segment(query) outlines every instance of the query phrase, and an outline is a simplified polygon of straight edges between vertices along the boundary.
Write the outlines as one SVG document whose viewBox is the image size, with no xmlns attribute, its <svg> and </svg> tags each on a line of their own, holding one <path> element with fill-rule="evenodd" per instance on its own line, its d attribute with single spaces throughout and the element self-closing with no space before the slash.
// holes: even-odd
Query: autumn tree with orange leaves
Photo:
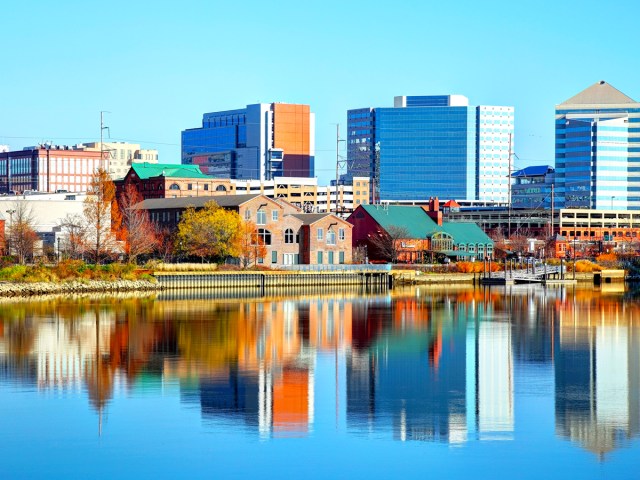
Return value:
<svg viewBox="0 0 640 480">
<path fill-rule="evenodd" d="M 120 218 L 120 223 L 116 229 L 116 237 L 124 244 L 123 248 L 128 262 L 135 263 L 139 255 L 151 253 L 157 247 L 159 242 L 153 225 L 150 220 L 146 211 L 135 208 L 135 205 L 142 201 L 142 197 L 137 189 L 134 185 L 130 184 L 125 187 L 118 200 Z"/>
<path fill-rule="evenodd" d="M 262 238 L 258 235 L 256 225 L 250 221 L 244 221 L 242 224 L 242 229 L 241 248 L 240 259 L 243 267 L 246 268 L 253 264 L 254 266 L 260 258 L 264 258 L 267 254 L 267 249 Z"/>
</svg>

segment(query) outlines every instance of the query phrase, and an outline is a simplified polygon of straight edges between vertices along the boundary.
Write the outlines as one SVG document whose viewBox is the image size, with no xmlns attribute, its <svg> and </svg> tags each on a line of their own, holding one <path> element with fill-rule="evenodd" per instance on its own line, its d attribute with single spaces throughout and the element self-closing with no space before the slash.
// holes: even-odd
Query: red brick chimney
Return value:
<svg viewBox="0 0 640 480">
<path fill-rule="evenodd" d="M 435 222 L 440 226 L 442 226 L 443 220 L 442 212 L 440 210 L 440 203 L 438 197 L 430 197 L 429 201 L 428 206 L 424 206 L 422 207 L 426 214 Z"/>
</svg>

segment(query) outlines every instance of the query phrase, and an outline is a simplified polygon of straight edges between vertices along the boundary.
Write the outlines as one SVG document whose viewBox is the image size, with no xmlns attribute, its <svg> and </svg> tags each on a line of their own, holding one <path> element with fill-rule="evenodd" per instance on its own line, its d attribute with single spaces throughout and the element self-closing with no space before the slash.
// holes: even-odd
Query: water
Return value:
<svg viewBox="0 0 640 480">
<path fill-rule="evenodd" d="M 247 298 L 235 291 L 229 299 L 219 292 L 193 292 L 154 296 L 82 297 L 75 299 L 46 298 L 21 302 L 0 300 L 0 478 L 272 478 L 385 478 L 405 476 L 463 478 L 637 478 L 640 461 L 640 297 L 621 288 L 605 291 L 528 288 L 457 289 L 419 288 L 365 294 L 356 290 L 333 290 L 320 287 L 313 291 L 286 291 L 264 298 Z"/>
</svg>

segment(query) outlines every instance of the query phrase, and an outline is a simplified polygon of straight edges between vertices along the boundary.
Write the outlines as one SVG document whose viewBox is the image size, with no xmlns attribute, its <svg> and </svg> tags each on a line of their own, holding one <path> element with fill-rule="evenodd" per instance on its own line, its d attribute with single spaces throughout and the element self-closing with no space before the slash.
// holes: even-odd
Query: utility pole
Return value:
<svg viewBox="0 0 640 480">
<path fill-rule="evenodd" d="M 551 189 L 551 207 L 550 228 L 550 237 L 553 237 L 554 233 L 554 211 L 555 207 L 554 202 L 554 185 L 552 182 Z"/>
<path fill-rule="evenodd" d="M 380 166 L 380 143 L 376 142 L 374 146 L 374 157 L 373 188 L 372 203 L 376 204 L 380 202 L 379 193 Z"/>
<path fill-rule="evenodd" d="M 341 209 L 339 205 L 339 176 L 340 168 L 346 168 L 346 160 L 340 158 L 339 151 L 339 146 L 341 141 L 345 141 L 340 139 L 339 128 L 339 124 L 336 124 L 336 170 L 335 193 L 335 212 L 337 216 Z M 330 203 L 330 194 L 328 191 L 328 199 Z M 328 205 L 329 209 L 330 212 L 330 205 Z"/>
<path fill-rule="evenodd" d="M 339 168 L 340 164 L 339 153 L 339 144 L 340 140 L 339 131 L 339 124 L 336 124 L 336 173 L 335 196 L 335 210 L 337 215 L 339 210 L 338 205 L 338 196 L 339 174 Z"/>
<path fill-rule="evenodd" d="M 104 160 L 103 135 L 103 131 L 106 130 L 109 132 L 109 136 L 110 138 L 110 134 L 109 127 L 104 125 L 104 121 L 103 119 L 104 113 L 111 113 L 107 111 L 101 111 L 100 114 L 100 157 L 99 168 L 102 169 L 104 168 L 103 162 Z"/>
<path fill-rule="evenodd" d="M 511 235 L 511 223 L 512 201 L 511 183 L 512 179 L 511 177 L 512 169 L 512 135 L 513 134 L 509 133 L 509 140 L 508 163 L 508 200 L 507 198 L 508 204 L 508 223 L 507 238 L 510 239 Z"/>
</svg>

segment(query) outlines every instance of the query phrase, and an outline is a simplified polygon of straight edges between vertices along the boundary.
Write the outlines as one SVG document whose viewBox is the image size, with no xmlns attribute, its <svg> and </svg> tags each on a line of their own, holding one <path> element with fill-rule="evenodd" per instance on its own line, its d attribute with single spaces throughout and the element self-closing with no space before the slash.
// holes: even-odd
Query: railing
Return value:
<svg viewBox="0 0 640 480">
<path fill-rule="evenodd" d="M 310 272 L 366 272 L 376 273 L 385 272 L 390 272 L 392 265 L 390 264 L 358 264 L 322 265 L 304 265 L 300 264 L 296 265 L 279 266 L 278 269 L 289 271 Z"/>
</svg>

